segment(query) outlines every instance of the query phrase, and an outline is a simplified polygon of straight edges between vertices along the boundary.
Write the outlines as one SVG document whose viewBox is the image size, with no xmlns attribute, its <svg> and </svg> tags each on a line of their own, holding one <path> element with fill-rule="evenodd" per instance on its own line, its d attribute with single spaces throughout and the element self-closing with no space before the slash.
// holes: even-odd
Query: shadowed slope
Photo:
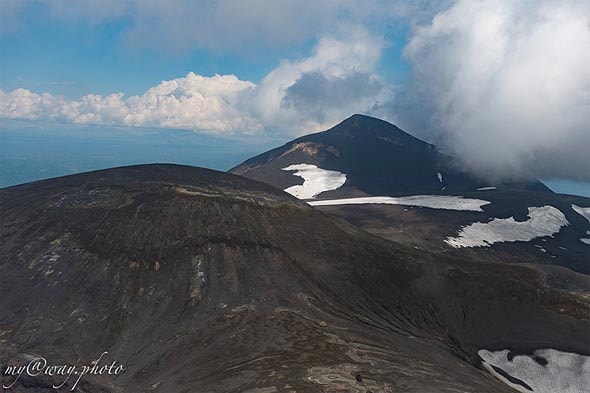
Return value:
<svg viewBox="0 0 590 393">
<path fill-rule="evenodd" d="M 452 158 L 431 145 L 412 136 L 390 123 L 364 115 L 355 115 L 326 131 L 307 135 L 252 158 L 232 169 L 232 173 L 267 183 L 317 204 L 319 210 L 343 219 L 367 231 L 387 239 L 446 255 L 473 258 L 483 261 L 498 261 L 563 266 L 582 274 L 590 274 L 590 247 L 585 242 L 590 225 L 584 217 L 572 209 L 573 204 L 583 207 L 590 207 L 590 199 L 556 194 L 538 181 L 491 182 L 476 178 L 458 169 Z M 558 208 L 565 216 L 563 227 L 553 236 L 538 237 L 525 242 L 498 242 L 489 247 L 458 249 L 445 240 L 455 238 L 463 227 L 476 223 L 487 223 L 495 219 L 526 220 L 530 208 L 545 208 Z M 424 196 L 440 203 L 446 197 L 459 197 L 485 202 L 480 212 L 422 208 L 411 205 L 394 205 L 373 202 L 405 196 Z M 362 198 L 363 204 L 341 204 L 350 198 Z M 482 244 L 490 238 L 480 238 L 478 244 Z M 589 290 L 589 284 L 581 286 Z M 373 201 L 365 197 L 376 197 Z"/>
<path fill-rule="evenodd" d="M 34 355 L 44 356 L 56 364 L 88 364 L 103 352 L 128 368 L 120 377 L 84 377 L 86 392 L 112 391 L 211 392 L 247 391 L 251 389 L 325 391 L 338 387 L 347 391 L 472 392 L 501 392 L 510 390 L 479 368 L 478 349 L 509 349 L 524 352 L 546 347 L 583 353 L 588 350 L 588 317 L 587 298 L 547 286 L 544 274 L 526 267 L 472 263 L 459 260 L 435 260 L 432 256 L 375 238 L 343 222 L 333 220 L 296 199 L 269 186 L 228 174 L 177 165 L 147 165 L 84 173 L 0 190 L 0 340 L 0 364 L 21 364 Z M 29 392 L 48 390 L 39 378 L 23 378 L 17 388 Z"/>
</svg>

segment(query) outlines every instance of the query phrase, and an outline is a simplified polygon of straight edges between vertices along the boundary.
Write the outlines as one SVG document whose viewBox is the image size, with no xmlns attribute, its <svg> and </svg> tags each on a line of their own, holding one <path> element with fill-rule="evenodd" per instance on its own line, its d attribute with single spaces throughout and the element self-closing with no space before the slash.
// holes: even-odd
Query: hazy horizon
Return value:
<svg viewBox="0 0 590 393">
<path fill-rule="evenodd" d="M 18 121 L 11 126 L 6 120 L 0 127 L 0 136 L 3 142 L 0 146 L 0 188 L 7 187 L 39 180 L 94 170 L 130 165 L 152 163 L 171 163 L 198 166 L 222 171 L 226 171 L 247 159 L 288 142 L 288 139 L 279 139 L 267 138 L 255 144 L 248 140 L 199 134 L 184 130 L 166 130 L 150 128 L 133 128 L 84 126 L 52 127 L 51 125 L 43 127 L 36 123 Z M 580 182 L 564 179 L 540 179 L 555 192 L 590 197 L 590 183 Z"/>
</svg>

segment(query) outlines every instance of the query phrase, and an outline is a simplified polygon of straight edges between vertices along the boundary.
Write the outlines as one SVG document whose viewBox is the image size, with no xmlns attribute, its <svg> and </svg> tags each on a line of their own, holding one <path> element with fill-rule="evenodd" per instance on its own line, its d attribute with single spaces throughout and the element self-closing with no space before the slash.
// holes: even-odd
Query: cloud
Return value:
<svg viewBox="0 0 590 393">
<path fill-rule="evenodd" d="M 283 46 L 302 42 L 333 31 L 330 27 L 336 24 L 325 23 L 334 19 L 336 13 L 347 7 L 308 0 L 299 1 L 287 0 L 279 2 L 258 0 L 242 1 L 237 2 L 225 0 L 206 2 L 198 2 L 177 0 L 172 4 L 149 0 L 136 5 L 133 17 L 134 22 L 133 27 L 125 31 L 123 38 L 131 47 L 147 49 L 154 46 L 168 50 L 182 52 L 196 48 L 205 48 L 217 51 L 231 50 L 243 51 L 246 45 L 250 51 L 253 45 L 266 48 Z"/>
<path fill-rule="evenodd" d="M 0 118 L 36 120 L 41 119 L 53 120 L 70 118 L 73 108 L 72 103 L 60 97 L 57 97 L 47 93 L 41 94 L 36 94 L 24 89 L 17 89 L 7 94 L 0 89 Z"/>
<path fill-rule="evenodd" d="M 306 72 L 292 85 L 286 89 L 282 104 L 288 108 L 292 107 L 301 113 L 307 113 L 320 121 L 325 121 L 325 110 L 340 110 L 352 104 L 358 109 L 360 103 L 367 99 L 369 104 L 373 103 L 375 97 L 384 87 L 378 78 L 368 73 L 354 71 L 345 76 L 328 78 L 319 71 Z"/>
<path fill-rule="evenodd" d="M 162 82 L 140 95 L 126 98 L 123 93 L 116 93 L 105 96 L 90 94 L 78 100 L 70 100 L 46 93 L 37 94 L 25 89 L 18 89 L 11 92 L 0 91 L 0 118 L 39 120 L 47 120 L 67 123 L 153 127 L 184 129 L 216 134 L 248 134 L 278 130 L 286 134 L 295 135 L 318 130 L 331 125 L 354 113 L 364 111 L 380 100 L 386 100 L 389 92 L 374 71 L 384 46 L 382 40 L 360 30 L 350 36 L 347 42 L 330 37 L 321 38 L 309 57 L 294 61 L 285 60 L 257 84 L 239 79 L 233 75 L 217 75 L 210 77 L 190 73 L 184 77 Z"/>
<path fill-rule="evenodd" d="M 99 95 L 89 94 L 76 101 L 72 101 L 49 94 L 36 94 L 24 89 L 18 89 L 8 93 L 0 92 L 0 117 L 13 119 L 50 120 L 69 123 L 111 125 L 140 126 L 201 130 L 208 132 L 221 134 L 242 132 L 247 133 L 259 130 L 261 126 L 257 121 L 239 110 L 239 101 L 244 92 L 254 88 L 256 84 L 246 81 L 242 81 L 232 75 L 205 77 L 190 72 L 185 77 L 163 82 L 139 96 L 124 97 L 123 93 L 116 93 L 104 97 Z"/>
<path fill-rule="evenodd" d="M 563 176 L 590 181 L 590 165 L 587 158 L 590 143 L 590 3 L 582 1 L 528 1 L 496 0 L 474 1 L 460 0 L 433 18 L 431 22 L 416 28 L 405 50 L 405 55 L 412 65 L 413 75 L 411 102 L 428 122 L 410 120 L 416 127 L 425 126 L 449 149 L 455 152 L 467 167 L 486 176 L 539 176 L 544 177 Z"/>
<path fill-rule="evenodd" d="M 284 131 L 287 126 L 290 134 L 302 134 L 317 131 L 332 125 L 353 113 L 364 112 L 374 103 L 385 99 L 390 93 L 381 82 L 375 70 L 385 44 L 383 40 L 361 29 L 349 34 L 347 41 L 328 37 L 321 38 L 309 57 L 296 61 L 282 61 L 280 65 L 263 78 L 257 89 L 252 92 L 250 110 L 269 128 Z M 364 88 L 363 96 L 356 96 L 353 89 L 358 86 L 358 78 L 364 78 L 372 83 Z M 309 87 L 310 78 L 314 78 L 323 84 L 314 88 Z M 335 92 L 347 92 L 340 96 L 329 94 L 321 88 L 328 88 Z"/>
<path fill-rule="evenodd" d="M 0 31 L 14 32 L 46 21 L 62 24 L 85 24 L 96 25 L 118 21 L 124 21 L 119 38 L 128 45 L 126 49 L 186 52 L 199 48 L 212 49 L 216 51 L 247 52 L 254 47 L 269 49 L 283 48 L 307 42 L 323 36 L 343 35 L 350 28 L 363 25 L 367 26 L 375 22 L 374 27 L 392 16 L 407 13 L 410 7 L 401 2 L 393 2 L 386 0 L 340 0 L 336 1 L 296 0 L 247 0 L 243 1 L 223 0 L 194 1 L 188 0 L 99 0 L 0 0 Z M 8 24 L 21 26 L 18 30 Z"/>
<path fill-rule="evenodd" d="M 140 50 L 184 53 L 203 48 L 235 55 L 238 51 L 242 56 L 258 48 L 257 57 L 271 50 L 277 49 L 282 50 L 327 36 L 345 36 L 352 29 L 362 26 L 376 35 L 383 34 L 392 23 L 403 23 L 409 19 L 414 23 L 424 20 L 446 6 L 452 0 L 417 0 L 409 2 L 405 0 L 249 0 L 210 0 L 204 1 L 182 0 L 72 0 L 0 0 L 0 33 L 17 33 L 45 23 L 64 25 L 84 25 L 97 26 L 114 22 L 119 26 L 118 37 L 126 46 L 125 50 Z"/>
</svg>

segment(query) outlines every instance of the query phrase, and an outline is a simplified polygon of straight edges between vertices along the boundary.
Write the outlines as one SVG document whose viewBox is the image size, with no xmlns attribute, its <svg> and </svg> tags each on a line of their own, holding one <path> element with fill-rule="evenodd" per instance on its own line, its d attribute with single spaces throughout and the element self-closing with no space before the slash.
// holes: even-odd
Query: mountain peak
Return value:
<svg viewBox="0 0 590 393">
<path fill-rule="evenodd" d="M 384 120 L 380 119 L 370 116 L 362 114 L 354 114 L 349 117 L 345 119 L 331 129 L 341 126 L 349 126 L 356 127 L 382 125 L 392 126 L 398 129 L 398 127 Z"/>
<path fill-rule="evenodd" d="M 428 143 L 404 131 L 397 126 L 387 121 L 366 115 L 360 114 L 354 114 L 333 127 L 318 134 L 347 134 L 357 136 L 361 134 L 365 136 L 369 136 L 381 138 L 395 138 L 401 141 L 427 144 Z"/>
<path fill-rule="evenodd" d="M 347 180 L 336 189 L 327 191 L 321 197 L 344 198 L 366 196 L 433 194 L 447 194 L 451 195 L 462 192 L 472 192 L 480 188 L 489 186 L 488 182 L 475 177 L 463 171 L 455 166 L 451 157 L 439 151 L 435 146 L 415 137 L 386 121 L 360 114 L 354 114 L 328 130 L 303 136 L 258 156 L 254 157 L 231 169 L 232 173 L 237 174 L 270 184 L 284 190 L 301 184 L 301 177 L 293 174 L 288 168 L 301 168 L 302 163 L 309 168 L 314 167 L 342 174 Z M 510 184 L 511 189 L 547 191 L 541 183 Z"/>
<path fill-rule="evenodd" d="M 365 121 L 378 121 L 383 122 L 383 120 L 367 115 L 356 113 L 343 120 L 341 123 L 349 122 L 354 121 L 360 122 Z"/>
</svg>

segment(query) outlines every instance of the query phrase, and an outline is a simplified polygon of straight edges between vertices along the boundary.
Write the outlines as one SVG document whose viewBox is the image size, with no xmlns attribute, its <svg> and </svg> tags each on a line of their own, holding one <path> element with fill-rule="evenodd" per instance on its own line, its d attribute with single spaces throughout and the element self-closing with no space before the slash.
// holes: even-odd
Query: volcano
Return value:
<svg viewBox="0 0 590 393">
<path fill-rule="evenodd" d="M 552 386 L 585 386 L 588 366 L 590 317 L 587 294 L 579 291 L 586 277 L 567 269 L 542 270 L 539 266 L 483 262 L 435 254 L 373 236 L 338 218 L 327 216 L 303 201 L 266 184 L 230 174 L 192 167 L 158 164 L 109 169 L 31 183 L 0 190 L 0 363 L 2 384 L 17 392 L 48 392 L 65 380 L 60 376 L 8 376 L 7 369 L 43 356 L 50 364 L 89 365 L 106 351 L 105 361 L 115 361 L 125 368 L 119 375 L 85 375 L 76 388 L 85 392 L 335 392 L 508 392 L 527 386 L 539 391 Z M 552 377 L 565 367 L 579 376 L 580 381 Z M 69 378 L 63 387 L 72 388 L 76 378 Z"/>
<path fill-rule="evenodd" d="M 306 135 L 277 148 L 252 158 L 231 169 L 230 172 L 271 184 L 283 189 L 302 183 L 301 179 L 293 175 L 294 170 L 286 170 L 289 166 L 301 164 L 317 166 L 322 169 L 339 172 L 346 176 L 346 182 L 336 189 L 321 192 L 321 199 L 329 199 L 377 195 L 445 194 L 457 192 L 467 192 L 486 187 L 488 183 L 458 169 L 454 164 L 452 157 L 440 151 L 433 145 L 423 141 L 407 133 L 391 123 L 375 118 L 358 114 L 350 117 L 327 131 Z M 517 183 L 508 183 L 503 186 L 512 189 L 551 192 L 548 188 L 538 181 Z"/>
<path fill-rule="evenodd" d="M 549 270 L 558 265 L 583 274 L 590 274 L 590 199 L 554 193 L 538 180 L 491 182 L 463 171 L 452 156 L 385 121 L 362 115 L 355 115 L 326 131 L 307 135 L 252 158 L 233 168 L 229 172 L 270 184 L 306 201 L 325 213 L 341 218 L 380 237 L 437 254 L 488 261 L 538 264 Z"/>
</svg>

